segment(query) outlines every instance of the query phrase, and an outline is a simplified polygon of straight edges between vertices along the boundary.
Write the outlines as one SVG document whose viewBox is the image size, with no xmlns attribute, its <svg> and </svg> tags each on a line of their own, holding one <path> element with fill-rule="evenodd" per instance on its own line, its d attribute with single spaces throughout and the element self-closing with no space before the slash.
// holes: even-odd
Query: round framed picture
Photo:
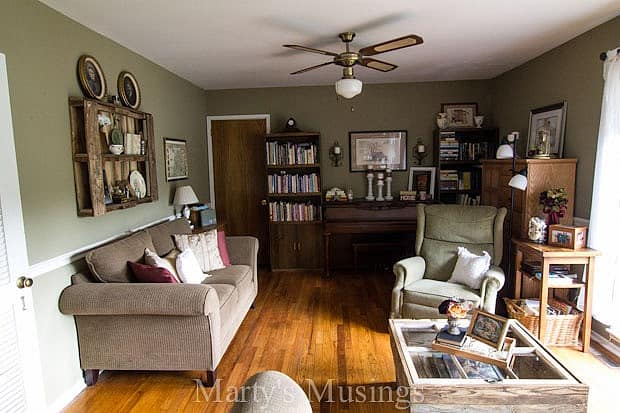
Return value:
<svg viewBox="0 0 620 413">
<path fill-rule="evenodd" d="M 133 74 L 126 71 L 122 71 L 119 75 L 117 83 L 118 92 L 124 105 L 129 107 L 133 109 L 137 109 L 140 105 L 141 101 L 141 94 L 139 86 Z"/>
<path fill-rule="evenodd" d="M 78 61 L 78 76 L 83 90 L 87 96 L 100 100 L 103 100 L 107 91 L 105 77 L 100 65 L 94 57 L 87 55 L 82 55 Z"/>
</svg>

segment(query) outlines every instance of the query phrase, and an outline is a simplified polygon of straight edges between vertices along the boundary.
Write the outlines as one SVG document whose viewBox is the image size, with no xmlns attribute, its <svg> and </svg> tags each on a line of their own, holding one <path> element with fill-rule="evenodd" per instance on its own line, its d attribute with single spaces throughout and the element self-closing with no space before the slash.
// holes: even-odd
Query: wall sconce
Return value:
<svg viewBox="0 0 620 413">
<path fill-rule="evenodd" d="M 414 148 L 414 156 L 418 161 L 418 165 L 422 165 L 422 161 L 427 155 L 427 153 L 425 145 L 419 137 L 418 140 Z"/>
<path fill-rule="evenodd" d="M 336 167 L 341 166 L 341 161 L 343 157 L 342 150 L 338 142 L 339 141 L 335 141 L 333 145 L 330 147 L 329 152 L 329 156 L 332 162 L 332 166 Z"/>
</svg>

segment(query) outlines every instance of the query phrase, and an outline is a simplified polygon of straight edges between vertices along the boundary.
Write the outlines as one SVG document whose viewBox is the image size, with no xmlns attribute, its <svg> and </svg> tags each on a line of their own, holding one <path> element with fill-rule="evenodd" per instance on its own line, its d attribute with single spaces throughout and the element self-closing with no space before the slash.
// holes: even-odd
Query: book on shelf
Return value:
<svg viewBox="0 0 620 413">
<path fill-rule="evenodd" d="M 311 174 L 306 174 L 302 175 L 296 174 L 272 174 L 268 175 L 268 192 L 271 194 L 292 194 L 320 192 L 319 174 L 313 173 Z"/>
<path fill-rule="evenodd" d="M 316 144 L 312 143 L 299 143 L 272 141 L 268 141 L 266 144 L 267 165 L 305 165 L 318 163 L 318 149 Z"/>
<path fill-rule="evenodd" d="M 316 221 L 320 219 L 320 207 L 309 202 L 307 203 L 297 203 L 280 201 L 278 202 L 274 201 L 269 203 L 270 222 L 301 222 Z"/>
</svg>

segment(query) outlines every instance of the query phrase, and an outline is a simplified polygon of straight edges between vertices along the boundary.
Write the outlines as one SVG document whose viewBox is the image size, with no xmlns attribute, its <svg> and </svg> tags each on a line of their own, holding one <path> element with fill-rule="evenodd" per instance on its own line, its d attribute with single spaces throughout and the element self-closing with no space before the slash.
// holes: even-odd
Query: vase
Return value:
<svg viewBox="0 0 620 413">
<path fill-rule="evenodd" d="M 548 225 L 555 225 L 560 223 L 560 218 L 558 213 L 556 212 L 550 212 L 548 215 Z"/>
<path fill-rule="evenodd" d="M 448 328 L 447 332 L 452 335 L 459 335 L 461 334 L 461 330 L 459 328 L 459 318 L 448 316 Z"/>
</svg>

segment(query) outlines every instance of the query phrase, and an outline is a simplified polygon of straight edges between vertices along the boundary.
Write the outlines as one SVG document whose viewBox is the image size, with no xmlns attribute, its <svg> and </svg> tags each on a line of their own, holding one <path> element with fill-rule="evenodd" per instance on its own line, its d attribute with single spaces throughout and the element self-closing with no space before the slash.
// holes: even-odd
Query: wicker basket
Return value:
<svg viewBox="0 0 620 413">
<path fill-rule="evenodd" d="M 584 313 L 572 307 L 569 314 L 553 315 L 547 315 L 546 320 L 547 324 L 542 342 L 549 345 L 556 346 L 574 346 L 578 345 L 579 333 Z M 519 305 L 525 300 L 518 300 L 503 298 L 506 304 L 509 317 L 516 319 L 537 337 L 539 332 L 539 317 L 534 315 L 527 314 Z M 548 304 L 556 308 L 562 309 L 565 313 L 568 308 L 567 305 L 555 299 L 549 298 Z"/>
</svg>

